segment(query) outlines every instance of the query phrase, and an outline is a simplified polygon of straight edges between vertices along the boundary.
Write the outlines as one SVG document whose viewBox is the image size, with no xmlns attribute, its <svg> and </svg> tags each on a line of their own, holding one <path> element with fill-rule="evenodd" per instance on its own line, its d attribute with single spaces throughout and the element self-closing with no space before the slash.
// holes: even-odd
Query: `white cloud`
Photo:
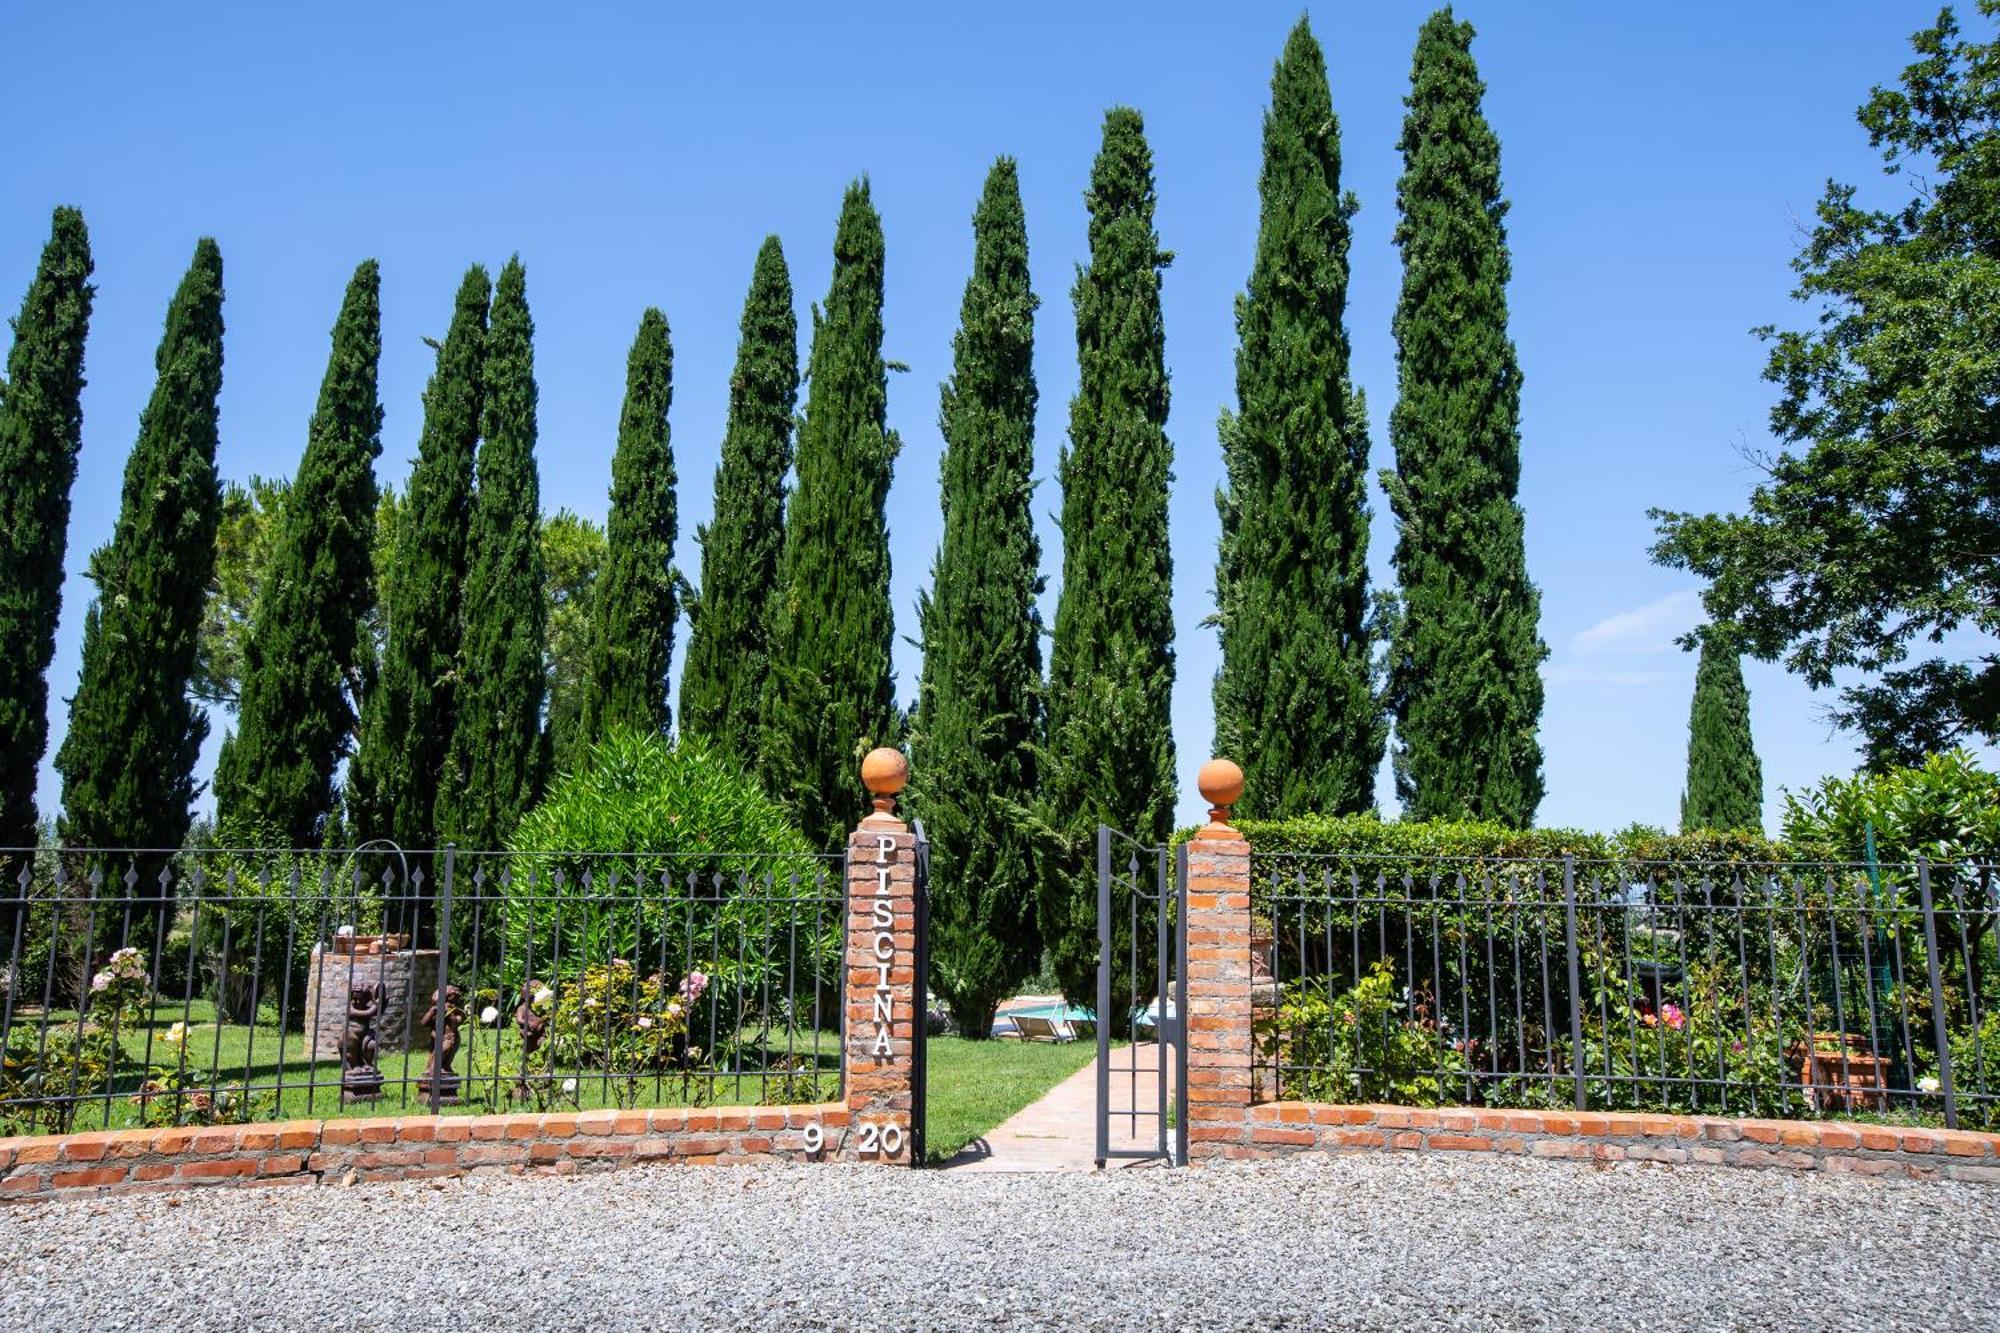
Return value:
<svg viewBox="0 0 2000 1333">
<path fill-rule="evenodd" d="M 1668 673 L 1652 671 L 1601 669 L 1564 664 L 1557 664 L 1543 668 L 1542 675 L 1545 684 L 1588 685 L 1620 687 L 1642 687 L 1658 684 L 1669 679 Z"/>
<path fill-rule="evenodd" d="M 1571 650 L 1579 656 L 1596 657 L 1653 654 L 1675 647 L 1675 638 L 1702 624 L 1705 617 L 1698 590 L 1688 589 L 1670 594 L 1642 606 L 1607 617 L 1578 632 L 1571 641 Z"/>
</svg>

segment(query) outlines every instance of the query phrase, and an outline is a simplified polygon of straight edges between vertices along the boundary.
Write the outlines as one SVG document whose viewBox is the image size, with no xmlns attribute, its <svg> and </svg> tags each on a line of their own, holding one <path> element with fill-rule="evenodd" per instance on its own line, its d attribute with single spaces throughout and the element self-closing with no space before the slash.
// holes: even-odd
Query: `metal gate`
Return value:
<svg viewBox="0 0 2000 1333">
<path fill-rule="evenodd" d="M 1116 1159 L 1163 1160 L 1170 1165 L 1187 1163 L 1187 1054 L 1185 1037 L 1186 917 L 1186 850 L 1142 844 L 1102 824 L 1097 831 L 1098 913 L 1096 1159 L 1099 1168 Z"/>
<path fill-rule="evenodd" d="M 921 1168 L 926 1164 L 927 1044 L 929 1026 L 929 984 L 930 846 L 920 818 L 913 825 L 915 851 L 913 983 L 914 1009 L 912 1028 L 912 1075 L 910 1119 L 910 1165 Z"/>
</svg>

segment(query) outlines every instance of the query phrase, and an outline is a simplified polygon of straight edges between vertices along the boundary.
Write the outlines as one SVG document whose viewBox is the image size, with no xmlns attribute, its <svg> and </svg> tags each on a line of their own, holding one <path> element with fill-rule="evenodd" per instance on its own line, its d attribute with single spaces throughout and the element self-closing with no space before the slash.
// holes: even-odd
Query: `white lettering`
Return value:
<svg viewBox="0 0 2000 1333">
<path fill-rule="evenodd" d="M 878 973 L 877 989 L 886 992 L 889 988 L 889 975 L 892 966 L 891 962 L 884 961 L 875 963 Z"/>
<path fill-rule="evenodd" d="M 892 857 L 897 845 L 897 841 L 894 835 L 878 835 L 878 862 L 888 862 Z"/>
<path fill-rule="evenodd" d="M 877 1057 L 887 1057 L 892 1054 L 889 1030 L 886 1026 L 879 1029 L 870 1055 Z"/>
<path fill-rule="evenodd" d="M 878 929 L 892 929 L 894 925 L 894 913 L 892 904 L 887 901 L 878 899 L 873 903 L 872 926 Z"/>
<path fill-rule="evenodd" d="M 878 869 L 878 886 L 876 891 L 877 895 L 887 895 L 891 893 L 891 869 L 885 866 Z"/>
<path fill-rule="evenodd" d="M 886 932 L 877 933 L 874 943 L 874 957 L 878 960 L 893 960 L 895 953 L 895 942 L 893 934 Z"/>
<path fill-rule="evenodd" d="M 886 991 L 877 991 L 874 1000 L 873 1020 L 883 1029 L 887 1030 L 892 1022 L 892 995 Z"/>
</svg>

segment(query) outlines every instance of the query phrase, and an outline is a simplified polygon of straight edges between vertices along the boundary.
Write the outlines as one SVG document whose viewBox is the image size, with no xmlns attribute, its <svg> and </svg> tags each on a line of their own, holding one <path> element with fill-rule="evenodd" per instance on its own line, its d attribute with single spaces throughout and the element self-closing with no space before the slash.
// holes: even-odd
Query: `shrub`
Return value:
<svg viewBox="0 0 2000 1333">
<path fill-rule="evenodd" d="M 786 896 L 797 873 L 800 891 L 810 891 L 822 863 L 809 860 L 811 849 L 775 803 L 740 769 L 692 738 L 674 746 L 654 735 L 622 730 L 591 747 L 583 762 L 557 781 L 544 802 L 527 816 L 512 841 L 505 882 L 497 890 L 506 901 L 505 955 L 509 968 L 527 968 L 530 959 L 664 958 L 679 966 L 689 945 L 715 924 L 703 904 L 726 906 L 729 898 Z M 606 905 L 594 910 L 589 899 L 622 896 L 625 910 Z"/>
<path fill-rule="evenodd" d="M 515 837 L 498 894 L 505 917 L 503 984 L 511 990 L 535 972 L 545 981 L 621 958 L 666 976 L 702 972 L 710 979 L 709 1004 L 716 1006 L 717 1041 L 735 1045 L 740 1024 L 796 1020 L 786 1001 L 809 1013 L 818 994 L 821 1022 L 838 1021 L 837 970 L 845 918 L 829 901 L 842 893 L 839 861 L 819 857 L 752 779 L 716 752 L 690 739 L 674 747 L 657 736 L 626 731 L 599 741 L 524 822 Z"/>
<path fill-rule="evenodd" d="M 1355 985 L 1334 997 L 1324 979 L 1304 984 L 1284 999 L 1273 1016 L 1258 1021 L 1256 1039 L 1262 1062 L 1279 1067 L 1283 1094 L 1294 1099 L 1346 1102 L 1379 1102 L 1428 1107 L 1461 1097 L 1470 1068 L 1462 1049 L 1450 1040 L 1432 1014 L 1428 996 L 1397 991 L 1393 970 L 1387 960 L 1378 960 Z"/>
<path fill-rule="evenodd" d="M 1805 857 L 1838 861 L 1860 861 L 1865 855 L 1866 825 L 1873 824 L 1878 857 L 1885 863 L 1910 862 L 1921 855 L 1933 861 L 1990 860 L 2000 856 L 2000 776 L 1984 771 L 1969 751 L 1955 750 L 1933 755 L 1920 766 L 1845 779 L 1829 777 L 1801 794 L 1786 793 L 1783 820 L 1785 839 Z"/>
<path fill-rule="evenodd" d="M 545 1088 L 553 1084 L 557 1070 L 596 1073 L 608 1084 L 619 1107 L 636 1106 L 642 1081 L 677 1067 L 695 1067 L 707 1053 L 688 1042 L 689 1023 L 707 988 L 707 978 L 697 971 L 675 983 L 656 972 L 642 978 L 633 963 L 617 958 L 609 963 L 588 967 L 546 1002 L 550 1010 L 547 1039 L 527 1065 L 527 1075 Z"/>
</svg>

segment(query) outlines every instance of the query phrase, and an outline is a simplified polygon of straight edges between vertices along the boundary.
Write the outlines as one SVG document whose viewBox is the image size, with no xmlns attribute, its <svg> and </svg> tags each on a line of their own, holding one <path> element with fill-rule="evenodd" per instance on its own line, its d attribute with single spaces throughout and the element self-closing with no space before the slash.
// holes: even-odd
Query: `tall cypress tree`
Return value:
<svg viewBox="0 0 2000 1333">
<path fill-rule="evenodd" d="M 1322 49 L 1301 17 L 1276 66 L 1264 125 L 1259 242 L 1248 290 L 1237 302 L 1237 410 L 1220 428 L 1229 487 L 1218 499 L 1223 527 L 1216 588 L 1223 663 L 1215 683 L 1216 753 L 1239 759 L 1246 776 L 1240 812 L 1268 817 L 1355 812 L 1371 807 L 1387 729 L 1377 694 L 1368 589 L 1367 426 L 1364 404 L 1349 375 L 1349 340 L 1344 325 L 1353 196 L 1341 192 L 1339 137 Z"/>
<path fill-rule="evenodd" d="M 893 619 L 889 595 L 890 566 L 884 510 L 899 440 L 886 426 L 887 366 L 882 357 L 884 246 L 881 224 L 865 179 L 849 185 L 836 231 L 833 276 L 824 311 L 815 309 L 808 403 L 799 434 L 797 484 L 788 507 L 780 584 L 773 615 L 773 666 L 767 692 L 759 757 L 766 789 L 786 804 L 809 840 L 829 848 L 839 846 L 865 809 L 856 766 L 861 753 L 898 740 L 891 662 Z"/>
<path fill-rule="evenodd" d="M 333 774 L 353 735 L 364 618 L 374 600 L 373 542 L 378 492 L 372 464 L 380 451 L 382 412 L 377 391 L 380 354 L 379 268 L 372 258 L 357 266 L 332 333 L 332 350 L 297 475 L 287 493 L 272 563 L 263 583 L 247 643 L 237 732 L 224 741 L 215 776 L 218 821 L 245 836 L 298 848 L 319 846 L 325 820 L 334 807 Z"/>
<path fill-rule="evenodd" d="M 1060 462 L 1064 575 L 1054 631 L 1047 702 L 1048 768 L 1043 785 L 1049 824 L 1067 835 L 1068 855 L 1057 857 L 1039 885 L 1039 923 L 1063 992 L 1073 1000 L 1095 1003 L 1098 898 L 1085 851 L 1095 825 L 1105 823 L 1146 844 L 1167 841 L 1176 797 L 1170 703 L 1174 669 L 1168 505 L 1172 450 L 1164 429 L 1169 403 L 1160 294 L 1162 270 L 1171 262 L 1153 227 L 1155 195 L 1151 158 L 1139 112 L 1121 106 L 1108 111 L 1088 193 L 1090 263 L 1079 270 L 1072 292 L 1076 315 L 1080 386 L 1071 403 L 1070 442 Z M 1114 1013 L 1128 998 L 1114 991 Z"/>
<path fill-rule="evenodd" d="M 544 573 L 540 539 L 539 480 L 535 456 L 537 392 L 533 366 L 533 325 L 526 299 L 524 270 L 517 256 L 505 265 L 496 284 L 483 364 L 482 427 L 459 660 L 458 710 L 438 805 L 439 832 L 464 847 L 487 850 L 501 848 L 539 792 L 543 766 L 541 714 L 546 687 Z"/>
<path fill-rule="evenodd" d="M 1433 14 L 1420 31 L 1400 147 L 1405 158 L 1396 235 L 1406 269 L 1395 321 L 1401 394 L 1389 421 L 1397 471 L 1382 478 L 1399 525 L 1394 559 L 1402 591 L 1390 662 L 1390 696 L 1397 724 L 1396 780 L 1406 816 L 1421 819 L 1472 817 L 1523 827 L 1531 824 L 1544 789 L 1538 729 L 1543 697 L 1539 666 L 1548 653 L 1538 634 L 1539 593 L 1527 574 L 1520 505 L 1519 368 L 1508 332 L 1505 288 L 1510 275 L 1497 139 L 1480 110 L 1484 87 L 1470 51 L 1473 29 L 1446 9 Z"/>
<path fill-rule="evenodd" d="M 111 541 L 92 555 L 89 573 L 99 593 L 85 620 L 80 680 L 56 766 L 64 779 L 61 836 L 70 846 L 174 848 L 182 844 L 197 789 L 193 774 L 208 721 L 188 694 L 221 510 L 216 466 L 217 404 L 223 366 L 222 259 L 215 241 L 203 237 L 170 306 L 156 360 L 158 376 L 126 468 L 119 514 Z M 141 871 L 142 893 L 157 882 Z"/>
<path fill-rule="evenodd" d="M 672 559 L 677 534 L 676 477 L 668 420 L 672 396 L 672 354 L 668 324 L 660 310 L 646 309 L 629 355 L 627 384 L 614 459 L 606 534 L 608 557 L 594 593 L 589 685 L 584 694 L 580 728 L 582 741 L 589 744 L 614 729 L 635 729 L 664 735 L 669 730 L 668 675 L 678 609 Z"/>
<path fill-rule="evenodd" d="M 1681 808 L 1682 832 L 1704 829 L 1761 831 L 1763 786 L 1761 764 L 1755 752 L 1750 723 L 1748 690 L 1743 677 L 1739 652 L 1723 636 L 1712 629 L 1703 633 L 1690 716 L 1687 775 Z"/>
<path fill-rule="evenodd" d="M 934 566 L 931 592 L 919 602 L 923 664 L 913 736 L 914 807 L 925 823 L 933 855 L 932 982 L 969 1038 L 988 1036 L 998 1003 L 1036 968 L 1040 951 L 1033 910 L 1032 848 L 1017 813 L 1030 805 L 1039 780 L 1036 758 L 1041 702 L 1040 552 L 1031 511 L 1036 387 L 1032 362 L 1035 297 L 1030 286 L 1026 224 L 1014 160 L 1002 157 L 990 171 L 973 220 L 974 256 L 954 345 L 953 374 L 941 393 L 943 539 Z"/>
<path fill-rule="evenodd" d="M 762 709 L 772 653 L 770 628 L 783 544 L 786 475 L 792 461 L 792 435 L 798 380 L 797 327 L 791 283 L 779 238 L 768 235 L 760 248 L 742 315 L 726 430 L 713 488 L 713 519 L 696 530 L 702 550 L 701 588 L 689 604 L 690 636 L 680 688 L 680 729 L 757 772 Z"/>
<path fill-rule="evenodd" d="M 459 641 L 483 387 L 482 374 L 491 284 L 484 266 L 474 264 L 464 276 L 424 399 L 423 425 L 387 576 L 388 627 L 380 672 L 364 703 L 362 741 L 350 774 L 349 809 L 359 840 L 389 838 L 408 848 L 430 848 L 437 843 L 438 774 L 443 771 L 453 729 L 457 646 Z"/>
<path fill-rule="evenodd" d="M 81 403 L 85 342 L 94 293 L 88 233 L 80 211 L 58 206 L 34 278 L 23 299 L 0 393 L 0 848 L 34 847 L 38 832 L 35 799 L 37 771 L 47 745 L 47 674 L 60 609 L 71 493 L 81 441 Z"/>
</svg>

